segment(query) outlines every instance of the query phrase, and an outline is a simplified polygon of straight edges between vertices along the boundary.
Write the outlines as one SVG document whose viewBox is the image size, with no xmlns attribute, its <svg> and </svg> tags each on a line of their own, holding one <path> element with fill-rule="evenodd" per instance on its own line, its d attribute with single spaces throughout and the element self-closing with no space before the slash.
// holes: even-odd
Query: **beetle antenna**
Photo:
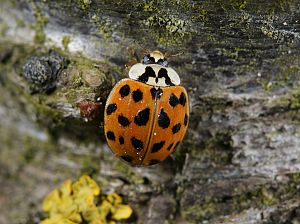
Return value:
<svg viewBox="0 0 300 224">
<path fill-rule="evenodd" d="M 180 52 L 178 53 L 170 56 L 172 57 L 176 57 L 180 56 L 184 54 L 184 52 Z"/>
<path fill-rule="evenodd" d="M 180 52 L 176 54 L 165 53 L 165 57 L 167 58 L 171 58 L 180 56 L 184 54 L 184 52 Z"/>
</svg>

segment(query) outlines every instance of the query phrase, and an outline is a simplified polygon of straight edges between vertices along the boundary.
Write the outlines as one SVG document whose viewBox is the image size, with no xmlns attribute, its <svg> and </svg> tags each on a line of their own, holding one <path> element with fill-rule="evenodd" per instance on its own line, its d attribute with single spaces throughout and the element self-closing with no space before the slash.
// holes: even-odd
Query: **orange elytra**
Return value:
<svg viewBox="0 0 300 224">
<path fill-rule="evenodd" d="M 129 71 L 129 78 L 123 79 L 116 84 L 112 90 L 107 100 L 105 108 L 104 125 L 104 130 L 108 144 L 114 154 L 131 164 L 133 166 L 143 166 L 152 165 L 164 160 L 171 154 L 183 139 L 187 129 L 189 117 L 189 104 L 187 92 L 184 87 L 180 86 L 180 79 L 177 73 L 172 68 L 168 67 L 168 63 L 164 55 L 159 51 L 152 51 L 145 55 L 141 63 L 138 63 L 132 66 Z"/>
</svg>

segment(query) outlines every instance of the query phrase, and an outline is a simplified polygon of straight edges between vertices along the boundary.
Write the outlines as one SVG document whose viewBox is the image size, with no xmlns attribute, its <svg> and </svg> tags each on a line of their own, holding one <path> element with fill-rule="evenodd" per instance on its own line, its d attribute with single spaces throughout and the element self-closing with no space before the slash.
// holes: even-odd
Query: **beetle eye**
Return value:
<svg viewBox="0 0 300 224">
<path fill-rule="evenodd" d="M 166 60 L 164 60 L 162 65 L 166 67 L 168 66 L 168 61 Z"/>
<path fill-rule="evenodd" d="M 163 65 L 163 60 L 161 59 L 160 58 L 157 62 L 157 64 L 162 65 Z"/>
<path fill-rule="evenodd" d="M 145 64 L 149 64 L 150 62 L 150 55 L 148 54 L 146 55 L 144 55 L 143 62 Z"/>
<path fill-rule="evenodd" d="M 157 64 L 161 65 L 165 67 L 167 67 L 168 63 L 167 60 L 159 59 L 157 63 Z"/>
</svg>

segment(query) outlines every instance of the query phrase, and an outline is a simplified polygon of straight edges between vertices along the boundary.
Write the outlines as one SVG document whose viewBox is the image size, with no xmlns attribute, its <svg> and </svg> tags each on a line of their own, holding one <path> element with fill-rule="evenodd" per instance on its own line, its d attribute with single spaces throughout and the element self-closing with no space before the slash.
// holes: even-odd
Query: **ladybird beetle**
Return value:
<svg viewBox="0 0 300 224">
<path fill-rule="evenodd" d="M 129 71 L 129 78 L 123 79 L 116 84 L 112 90 L 106 102 L 104 120 L 104 130 L 108 144 L 114 154 L 131 164 L 133 166 L 143 166 L 152 165 L 164 160 L 171 154 L 182 140 L 186 132 L 189 118 L 189 104 L 187 92 L 184 87 L 180 86 L 180 79 L 177 73 L 172 68 L 168 67 L 168 63 L 164 55 L 159 51 L 152 51 L 145 55 L 141 63 L 134 64 Z"/>
</svg>

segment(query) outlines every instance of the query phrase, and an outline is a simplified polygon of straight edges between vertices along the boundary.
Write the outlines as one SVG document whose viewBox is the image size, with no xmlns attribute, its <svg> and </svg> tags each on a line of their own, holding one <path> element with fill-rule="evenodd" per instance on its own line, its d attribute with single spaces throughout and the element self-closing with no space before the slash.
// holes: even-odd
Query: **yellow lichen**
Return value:
<svg viewBox="0 0 300 224">
<path fill-rule="evenodd" d="M 131 206 L 130 208 L 128 205 L 118 204 L 116 205 L 115 205 L 113 213 L 112 218 L 116 220 L 128 219 L 130 216 L 132 212 Z"/>
<path fill-rule="evenodd" d="M 112 193 L 106 196 L 100 196 L 98 205 L 95 204 L 95 197 L 99 197 L 100 193 L 100 188 L 94 180 L 85 174 L 76 182 L 72 184 L 71 180 L 65 181 L 61 187 L 54 190 L 46 196 L 43 202 L 43 211 L 49 214 L 49 218 L 42 221 L 41 224 L 54 224 L 58 223 L 65 224 L 78 224 L 82 223 L 97 224 L 112 224 L 119 220 L 128 219 L 132 213 L 131 207 L 122 203 L 122 197 L 115 193 Z"/>
</svg>

